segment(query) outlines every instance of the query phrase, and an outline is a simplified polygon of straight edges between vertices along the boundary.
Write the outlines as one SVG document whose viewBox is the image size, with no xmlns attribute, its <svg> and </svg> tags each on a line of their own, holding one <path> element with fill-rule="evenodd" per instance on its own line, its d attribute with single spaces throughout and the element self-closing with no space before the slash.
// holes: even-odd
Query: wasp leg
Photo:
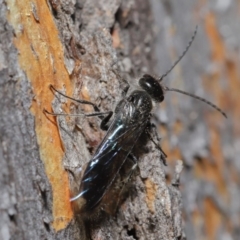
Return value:
<svg viewBox="0 0 240 240">
<path fill-rule="evenodd" d="M 98 109 L 97 105 L 89 101 L 76 99 L 66 95 L 61 92 L 55 88 L 54 89 L 53 85 L 48 86 L 50 87 L 50 89 L 58 93 L 66 98 L 70 99 L 71 100 L 81 104 L 85 104 L 93 106 L 93 107 L 96 112 L 100 112 L 99 107 Z"/>
<path fill-rule="evenodd" d="M 65 116 L 80 117 L 78 116 L 90 117 L 97 116 L 104 120 L 106 118 L 108 118 L 108 117 L 110 114 L 112 117 L 112 111 L 102 112 L 88 113 L 90 114 L 84 113 L 75 114 L 59 113 L 54 113 L 50 112 L 45 109 L 43 109 L 43 112 L 49 115 L 56 116 Z M 108 116 L 107 117 L 104 117 L 102 116 L 108 114 Z"/>
<path fill-rule="evenodd" d="M 137 165 L 138 160 L 136 156 L 134 156 L 131 152 L 128 156 L 128 159 L 132 161 L 134 164 L 135 165 Z M 134 168 L 135 168 L 135 167 L 134 166 Z"/>
<path fill-rule="evenodd" d="M 164 165 L 167 166 L 166 160 L 167 156 L 159 144 L 157 144 L 153 138 L 151 133 L 150 132 L 150 131 L 153 132 L 152 130 L 154 127 L 155 131 L 154 131 L 157 136 L 157 140 L 159 143 L 161 139 L 158 135 L 157 132 L 156 127 L 153 123 L 149 123 L 149 125 L 146 129 L 146 133 L 147 133 L 149 138 L 153 143 L 157 149 L 161 152 L 161 159 Z"/>
<path fill-rule="evenodd" d="M 138 159 L 132 154 L 130 153 L 127 158 L 120 170 L 117 177 L 115 182 L 109 190 L 107 195 L 105 197 L 105 201 L 104 199 L 105 204 L 103 204 L 102 209 L 102 210 L 106 212 L 110 215 L 115 215 L 119 206 L 123 203 L 129 193 L 130 193 L 129 190 L 131 182 L 129 180 L 132 176 L 136 168 Z"/>
<path fill-rule="evenodd" d="M 57 116 L 77 116 L 82 115 L 86 117 L 90 117 L 97 116 L 102 120 L 100 125 L 101 129 L 106 131 L 109 127 L 108 123 L 110 119 L 113 114 L 113 112 L 111 111 L 104 112 L 100 112 L 100 110 L 97 106 L 97 105 L 89 101 L 83 100 L 79 100 L 66 95 L 61 92 L 55 88 L 51 85 L 50 84 L 50 89 L 67 98 L 71 100 L 81 104 L 85 104 L 93 106 L 93 107 L 96 112 L 95 113 L 85 114 L 87 113 L 73 114 L 67 114 L 61 113 L 57 114 L 48 112 L 46 109 L 43 110 L 44 112 L 50 115 Z M 107 116 L 105 117 L 103 116 L 107 114 Z"/>
<path fill-rule="evenodd" d="M 101 122 L 100 127 L 102 130 L 107 131 L 110 125 L 109 122 L 110 118 L 112 117 L 113 113 L 112 111 L 109 111 L 107 116 L 103 118 Z"/>
<path fill-rule="evenodd" d="M 124 167 L 128 167 L 125 165 L 129 165 L 130 160 L 132 164 L 132 165 L 130 169 L 129 171 L 128 169 L 128 173 L 125 173 L 125 176 L 123 180 L 123 185 L 119 194 L 119 197 L 117 203 L 117 207 L 119 203 L 121 199 L 120 199 L 126 186 L 131 178 L 133 173 L 137 166 L 138 159 L 131 153 L 128 155 L 128 157 L 124 165 L 126 166 Z"/>
</svg>

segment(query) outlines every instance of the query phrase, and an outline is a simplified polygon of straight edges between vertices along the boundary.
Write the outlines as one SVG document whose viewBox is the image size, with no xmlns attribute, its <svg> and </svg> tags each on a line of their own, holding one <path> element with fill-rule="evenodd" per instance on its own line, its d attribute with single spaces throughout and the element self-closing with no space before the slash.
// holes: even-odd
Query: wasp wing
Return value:
<svg viewBox="0 0 240 240">
<path fill-rule="evenodd" d="M 148 121 L 148 116 L 140 113 L 131 103 L 128 102 L 123 106 L 123 110 L 117 113 L 107 133 L 90 162 L 88 164 L 83 177 L 80 187 L 80 194 L 71 200 L 75 200 L 80 197 L 84 198 L 86 202 L 84 208 L 87 212 L 93 210 L 100 202 L 104 195 L 115 179 L 119 171 L 124 163 L 139 137 L 144 130 Z"/>
</svg>

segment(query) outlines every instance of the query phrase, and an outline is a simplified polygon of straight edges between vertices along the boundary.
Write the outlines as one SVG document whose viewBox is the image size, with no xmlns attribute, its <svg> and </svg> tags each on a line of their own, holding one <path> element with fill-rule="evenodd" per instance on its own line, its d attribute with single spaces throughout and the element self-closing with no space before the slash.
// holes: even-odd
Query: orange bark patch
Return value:
<svg viewBox="0 0 240 240">
<path fill-rule="evenodd" d="M 113 46 L 114 48 L 118 48 L 122 47 L 122 46 L 119 34 L 119 30 L 118 29 L 114 29 L 112 35 L 112 40 Z"/>
<path fill-rule="evenodd" d="M 240 125 L 239 123 L 240 115 L 239 98 L 240 80 L 240 76 L 238 68 L 238 61 L 228 60 L 226 62 L 227 76 L 229 80 L 229 90 L 226 90 L 227 98 L 226 97 L 224 98 L 229 100 L 224 102 L 226 102 L 226 110 L 227 108 L 229 112 L 230 110 L 232 115 L 233 129 L 234 129 L 233 133 L 234 137 L 238 137 L 240 134 Z"/>
<path fill-rule="evenodd" d="M 69 76 L 64 65 L 63 47 L 58 36 L 58 31 L 54 22 L 46 1 L 41 1 L 37 0 L 27 1 L 22 0 L 20 1 L 8 0 L 8 18 L 15 31 L 15 38 L 14 42 L 19 54 L 19 63 L 21 67 L 25 72 L 32 85 L 34 99 L 32 103 L 31 110 L 35 118 L 35 129 L 41 158 L 44 163 L 46 173 L 52 186 L 53 196 L 53 227 L 57 230 L 65 228 L 73 216 L 73 214 L 69 200 L 69 186 L 68 177 L 62 165 L 62 161 L 63 152 L 57 126 L 43 114 L 43 107 L 51 111 L 51 103 L 54 97 L 53 93 L 49 89 L 49 83 L 60 89 L 65 85 L 67 89 L 71 89 Z"/>
<path fill-rule="evenodd" d="M 196 207 L 192 212 L 192 217 L 193 223 L 196 228 L 197 229 L 203 228 L 202 227 L 202 221 L 203 223 L 202 218 L 202 216 L 198 209 Z M 186 217 L 183 218 L 186 219 Z"/>
<path fill-rule="evenodd" d="M 153 214 L 155 211 L 154 203 L 156 198 L 157 185 L 150 180 L 148 178 L 145 182 L 146 192 L 146 202 L 149 209 Z"/>
<path fill-rule="evenodd" d="M 201 162 L 197 161 L 196 162 L 194 166 L 194 170 L 195 174 L 198 179 L 204 179 L 211 182 L 215 184 L 216 188 L 216 190 L 220 195 L 226 199 L 227 199 L 227 191 L 225 182 L 223 176 L 223 163 L 213 163 L 211 164 L 209 159 L 204 159 L 206 158 L 202 159 L 201 158 Z M 223 158 L 221 156 L 220 159 L 216 159 L 222 161 Z M 215 148 L 216 150 L 218 146 L 215 146 Z"/>
<path fill-rule="evenodd" d="M 174 124 L 173 129 L 174 133 L 178 135 L 181 133 L 184 128 L 183 129 L 183 125 L 181 121 L 177 120 Z"/>
<path fill-rule="evenodd" d="M 240 75 L 237 67 L 238 65 L 237 58 L 234 54 L 230 54 L 225 45 L 224 42 L 219 33 L 216 22 L 216 18 L 213 13 L 209 13 L 206 17 L 205 26 L 208 38 L 209 38 L 212 55 L 212 61 L 218 66 L 214 73 L 204 79 L 205 85 L 209 92 L 214 95 L 214 99 L 220 102 L 220 107 L 223 106 L 227 111 L 227 115 L 231 118 L 232 124 L 232 131 L 235 137 L 238 137 L 240 134 L 240 126 L 239 122 L 240 114 L 240 110 L 238 102 L 240 85 Z M 216 165 L 213 170 L 216 177 L 215 181 L 218 185 L 218 189 L 219 189 L 221 193 L 228 193 L 224 183 L 223 174 L 225 165 L 221 146 L 221 135 L 219 131 L 216 126 L 220 123 L 226 124 L 225 119 L 219 114 L 216 112 L 208 116 L 207 120 L 210 128 L 211 142 L 210 150 L 212 155 L 216 161 Z M 224 88 L 219 87 L 219 80 L 221 76 L 226 82 Z"/>
<path fill-rule="evenodd" d="M 212 54 L 212 61 L 217 64 L 216 72 L 209 77 L 205 78 L 204 82 L 207 87 L 208 91 L 214 94 L 214 98 L 226 109 L 228 115 L 232 114 L 233 127 L 235 136 L 239 136 L 240 132 L 240 127 L 238 119 L 240 118 L 240 109 L 238 106 L 239 93 L 240 85 L 240 74 L 238 68 L 238 62 L 237 58 L 234 54 L 230 54 L 226 48 L 223 40 L 220 35 L 216 25 L 216 21 L 214 13 L 209 13 L 206 18 L 205 25 L 206 30 L 210 43 Z M 226 79 L 226 85 L 223 90 L 217 83 L 222 74 L 224 79 Z M 219 120 L 218 118 L 214 120 Z"/>
<path fill-rule="evenodd" d="M 206 14 L 205 23 L 205 27 L 208 39 L 209 39 L 211 52 L 211 61 L 216 66 L 210 75 L 204 77 L 204 85 L 206 86 L 206 90 L 209 91 L 218 104 L 225 109 L 228 116 L 232 122 L 232 132 L 235 136 L 239 136 L 240 132 L 239 117 L 240 119 L 240 109 L 237 102 L 239 97 L 240 81 L 239 83 L 240 76 L 237 68 L 238 64 L 236 56 L 228 50 L 218 30 L 216 16 L 212 13 Z M 195 172 L 198 177 L 207 179 L 215 184 L 216 190 L 224 201 L 227 202 L 229 197 L 229 192 L 227 188 L 224 176 L 225 170 L 227 166 L 223 155 L 221 139 L 222 137 L 219 129 L 227 123 L 225 119 L 218 113 L 211 112 L 211 114 L 207 115 L 207 123 L 209 127 L 209 132 L 211 140 L 210 143 L 210 154 L 213 158 L 213 162 L 211 162 L 207 159 L 203 159 L 195 165 Z M 219 211 L 215 204 L 211 199 L 207 198 L 205 201 L 205 208 L 204 221 L 206 225 L 207 236 L 211 239 L 216 239 L 216 233 L 224 220 L 225 216 Z M 219 79 L 224 79 L 224 88 L 219 83 Z M 231 178 L 236 178 L 236 175 L 232 174 Z"/>
<path fill-rule="evenodd" d="M 205 27 L 207 35 L 209 39 L 211 51 L 212 60 L 211 61 L 216 64 L 216 71 L 211 75 L 211 79 L 210 80 L 208 76 L 205 80 L 206 89 L 212 94 L 217 101 L 217 103 L 220 102 L 220 107 L 225 103 L 226 97 L 227 92 L 223 89 L 221 87 L 219 83 L 219 80 L 222 74 L 224 74 L 225 73 L 221 70 L 224 69 L 224 65 L 226 57 L 226 48 L 223 40 L 221 37 L 217 28 L 215 16 L 213 13 L 209 13 L 206 17 L 205 22 Z M 216 111 L 215 114 L 217 113 Z"/>
<path fill-rule="evenodd" d="M 214 239 L 212 240 L 216 239 L 217 235 L 217 230 L 221 223 L 221 215 L 219 211 L 214 204 L 211 199 L 206 199 L 204 203 L 204 208 L 205 206 L 204 213 L 204 219 L 206 231 L 208 233 L 207 235 L 209 240 Z"/>
<path fill-rule="evenodd" d="M 225 50 L 224 43 L 222 39 L 216 26 L 216 21 L 215 16 L 213 13 L 209 13 L 206 17 L 205 26 L 207 35 L 210 41 L 210 46 L 212 51 L 212 55 L 213 61 L 221 62 L 224 59 L 225 55 Z"/>
</svg>

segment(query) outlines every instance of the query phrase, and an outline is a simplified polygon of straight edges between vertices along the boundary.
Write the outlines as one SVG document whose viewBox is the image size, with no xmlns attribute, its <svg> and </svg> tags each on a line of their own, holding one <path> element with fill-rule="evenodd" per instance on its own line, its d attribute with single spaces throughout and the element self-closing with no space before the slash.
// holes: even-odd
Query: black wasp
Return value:
<svg viewBox="0 0 240 240">
<path fill-rule="evenodd" d="M 117 175 L 121 170 L 127 161 L 137 162 L 137 158 L 132 154 L 132 150 L 139 140 L 142 134 L 147 134 L 161 152 L 162 158 L 165 164 L 166 156 L 159 146 L 155 143 L 151 137 L 150 131 L 151 125 L 150 120 L 153 107 L 153 102 L 161 103 L 164 99 L 164 95 L 166 91 L 175 91 L 198 99 L 210 105 L 219 111 L 226 117 L 226 114 L 218 107 L 202 98 L 177 89 L 169 88 L 161 84 L 161 82 L 166 75 L 171 71 L 187 52 L 195 37 L 197 29 L 196 29 L 187 47 L 180 57 L 166 73 L 162 77 L 158 79 L 146 74 L 139 79 L 139 90 L 134 90 L 128 95 L 127 93 L 128 89 L 125 89 L 125 96 L 118 104 L 114 111 L 114 117 L 108 127 L 108 123 L 113 114 L 113 112 L 101 113 L 96 105 L 90 102 L 82 100 L 78 100 L 68 97 L 69 98 L 83 104 L 89 104 L 93 106 L 96 113 L 90 114 L 86 114 L 86 116 L 98 116 L 102 119 L 101 124 L 101 128 L 107 132 L 92 158 L 88 163 L 82 177 L 79 188 L 79 193 L 70 200 L 78 203 L 81 212 L 90 213 L 94 212 L 101 204 L 102 200 L 114 183 Z M 66 96 L 51 86 L 51 88 L 67 98 Z M 107 116 L 103 118 L 102 114 L 107 114 Z"/>
</svg>

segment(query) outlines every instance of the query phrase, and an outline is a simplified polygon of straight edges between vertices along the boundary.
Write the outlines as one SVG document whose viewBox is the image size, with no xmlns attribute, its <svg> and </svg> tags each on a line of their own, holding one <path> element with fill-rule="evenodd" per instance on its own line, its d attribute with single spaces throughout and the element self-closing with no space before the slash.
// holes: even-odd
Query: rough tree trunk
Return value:
<svg viewBox="0 0 240 240">
<path fill-rule="evenodd" d="M 115 0 L 57 1 L 53 0 L 45 1 L 9 1 L 0 2 L 0 185 L 0 239 L 88 239 L 88 232 L 81 220 L 81 216 L 74 215 L 69 199 L 71 186 L 73 181 L 67 169 L 74 169 L 84 165 L 88 161 L 104 135 L 99 129 L 99 120 L 95 118 L 87 119 L 79 118 L 53 117 L 43 114 L 43 109 L 56 112 L 79 112 L 78 108 L 65 99 L 54 94 L 49 88 L 50 83 L 68 95 L 92 101 L 103 111 L 112 110 L 120 99 L 124 83 L 120 75 L 133 84 L 142 73 L 164 74 L 185 48 L 193 33 L 195 25 L 199 25 L 196 39 L 185 57 L 163 82 L 167 85 L 200 95 L 214 102 L 226 111 L 229 117 L 226 121 L 219 113 L 193 99 L 173 93 L 166 93 L 166 98 L 160 108 L 156 108 L 153 121 L 158 124 L 162 147 L 168 156 L 168 168 L 159 161 L 159 153 L 153 144 L 148 143 L 149 152 L 140 158 L 133 189 L 115 216 L 109 218 L 98 228 L 90 232 L 92 239 L 184 239 L 185 233 L 188 239 L 238 239 L 240 220 L 239 166 L 238 162 L 240 127 L 239 121 L 240 111 L 237 104 L 240 81 L 238 68 L 240 41 L 238 3 L 233 1 L 214 1 L 206 2 L 186 0 L 173 1 Z M 182 159 L 186 166 L 181 175 L 181 195 L 177 186 L 170 184 L 177 181 L 179 169 L 175 170 L 177 159 Z M 92 112 L 92 108 L 84 107 L 83 111 Z"/>
</svg>

